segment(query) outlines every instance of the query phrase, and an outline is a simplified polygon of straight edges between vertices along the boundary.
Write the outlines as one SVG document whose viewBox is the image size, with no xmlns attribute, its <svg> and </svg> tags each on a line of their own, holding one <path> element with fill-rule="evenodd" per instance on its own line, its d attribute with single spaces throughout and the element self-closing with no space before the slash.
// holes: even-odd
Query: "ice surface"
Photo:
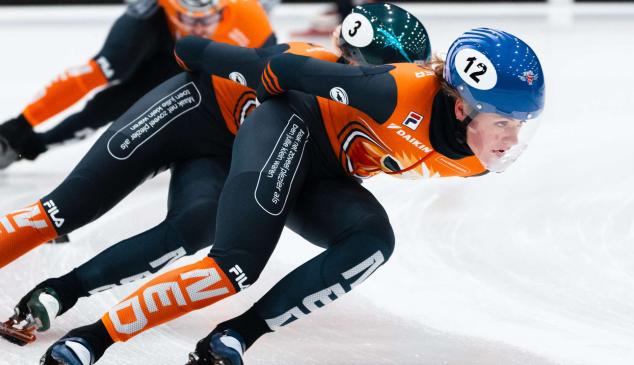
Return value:
<svg viewBox="0 0 634 365">
<path fill-rule="evenodd" d="M 634 363 L 634 250 L 632 145 L 634 122 L 628 112 L 634 99 L 634 41 L 634 8 L 630 6 L 505 6 L 411 6 L 428 27 L 435 50 L 444 50 L 461 31 L 474 26 L 500 27 L 524 37 L 541 56 L 548 85 L 547 106 L 542 125 L 526 154 L 507 173 L 479 178 L 409 182 L 380 177 L 366 182 L 386 208 L 396 231 L 397 249 L 391 261 L 353 293 L 285 329 L 262 338 L 247 354 L 248 364 L 487 364 L 627 365 Z M 120 7 L 69 8 L 0 8 L 0 121 L 16 114 L 47 81 L 68 66 L 80 64 L 97 50 Z M 17 300 L 36 283 L 52 275 L 61 275 L 111 244 L 154 225 L 164 215 L 167 176 L 161 176 L 143 186 L 103 218 L 71 235 L 72 244 L 41 247 L 0 271 L 0 317 L 8 316 Z M 112 348 L 100 364 L 184 364 L 188 350 L 217 323 L 243 311 L 276 279 L 319 251 L 292 234 L 286 232 L 260 282 L 248 291 L 218 305 L 196 312 Z M 0 174 L 0 214 L 29 204 L 55 187 L 95 139 L 62 147 L 33 163 L 20 163 Z M 46 347 L 73 327 L 90 323 L 134 288 L 134 284 L 82 300 L 34 344 L 23 348 L 0 341 L 0 364 L 36 364 Z M 277 9 L 274 21 L 282 40 L 288 40 L 289 30 L 302 28 L 319 7 L 284 7 Z"/>
</svg>

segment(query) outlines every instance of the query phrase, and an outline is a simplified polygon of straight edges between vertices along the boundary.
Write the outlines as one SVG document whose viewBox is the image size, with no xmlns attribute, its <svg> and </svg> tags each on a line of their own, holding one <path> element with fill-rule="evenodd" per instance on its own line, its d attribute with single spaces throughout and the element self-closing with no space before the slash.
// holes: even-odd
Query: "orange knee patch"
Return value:
<svg viewBox="0 0 634 365">
<path fill-rule="evenodd" d="M 213 259 L 207 257 L 195 263 L 178 268 L 157 277 L 140 288 L 104 315 L 101 319 L 113 340 L 118 342 L 125 341 L 146 330 L 176 318 L 194 310 L 208 306 L 236 293 L 236 291 L 229 279 Z"/>
<path fill-rule="evenodd" d="M 56 237 L 57 233 L 47 215 L 40 201 L 34 204 L 25 208 L 0 217 L 0 269 L 32 249 Z"/>
<path fill-rule="evenodd" d="M 108 80 L 95 60 L 92 60 L 86 65 L 74 68 L 66 71 L 46 87 L 36 100 L 30 104 L 23 110 L 23 114 L 32 126 L 38 125 L 73 105 L 94 89 L 107 84 Z"/>
</svg>

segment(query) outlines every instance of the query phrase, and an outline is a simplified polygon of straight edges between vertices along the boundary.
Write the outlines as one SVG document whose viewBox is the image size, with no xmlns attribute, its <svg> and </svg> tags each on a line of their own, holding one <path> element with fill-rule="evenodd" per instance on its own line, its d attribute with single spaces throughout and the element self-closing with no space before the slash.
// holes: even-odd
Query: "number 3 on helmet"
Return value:
<svg viewBox="0 0 634 365">
<path fill-rule="evenodd" d="M 362 5 L 354 7 L 351 13 L 343 20 L 337 44 L 343 53 L 343 57 L 350 61 L 362 65 L 377 65 L 389 63 L 408 62 L 426 62 L 431 56 L 431 47 L 428 34 L 422 23 L 414 16 L 405 10 L 395 5 L 386 3 L 375 3 Z"/>
</svg>

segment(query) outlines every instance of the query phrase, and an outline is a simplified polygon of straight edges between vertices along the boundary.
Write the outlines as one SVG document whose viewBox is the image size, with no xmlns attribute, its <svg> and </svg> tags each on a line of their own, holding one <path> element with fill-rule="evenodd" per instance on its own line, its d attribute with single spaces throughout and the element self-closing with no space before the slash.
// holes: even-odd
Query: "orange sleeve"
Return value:
<svg viewBox="0 0 634 365">
<path fill-rule="evenodd" d="M 53 116 L 68 108 L 84 97 L 88 93 L 96 88 L 107 84 L 108 80 L 95 60 L 92 60 L 86 65 L 67 70 L 51 83 L 45 89 L 36 99 L 24 109 L 23 114 L 29 123 L 33 126 L 39 125 Z"/>
</svg>

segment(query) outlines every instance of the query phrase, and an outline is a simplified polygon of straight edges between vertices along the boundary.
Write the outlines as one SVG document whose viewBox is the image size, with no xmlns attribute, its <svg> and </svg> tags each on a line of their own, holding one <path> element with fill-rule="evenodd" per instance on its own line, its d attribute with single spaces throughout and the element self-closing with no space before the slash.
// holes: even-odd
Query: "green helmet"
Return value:
<svg viewBox="0 0 634 365">
<path fill-rule="evenodd" d="M 404 62 L 424 62 L 429 60 L 431 53 L 431 47 L 428 34 L 424 26 L 414 15 L 395 5 L 387 3 L 372 3 L 354 7 L 352 11 L 342 22 L 338 44 L 343 53 L 343 57 L 363 65 L 371 64 L 376 65 L 380 64 Z"/>
</svg>

